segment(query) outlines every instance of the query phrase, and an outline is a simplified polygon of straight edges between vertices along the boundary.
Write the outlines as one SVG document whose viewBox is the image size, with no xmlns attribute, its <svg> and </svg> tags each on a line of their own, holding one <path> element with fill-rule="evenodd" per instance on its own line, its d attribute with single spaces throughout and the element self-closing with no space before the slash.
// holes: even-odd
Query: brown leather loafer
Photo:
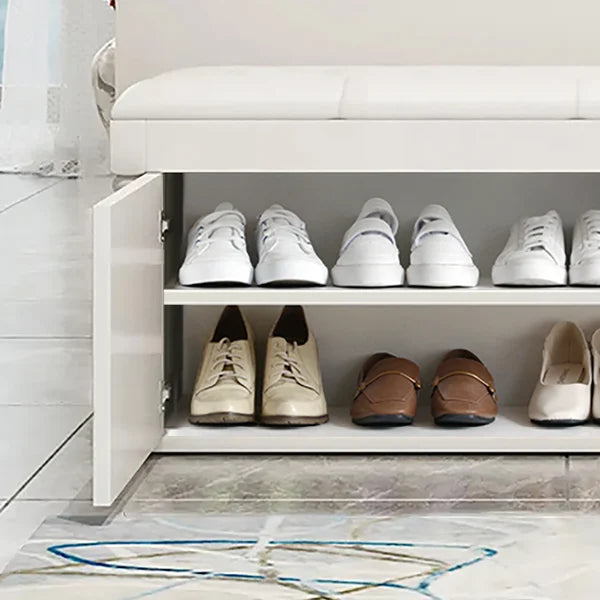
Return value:
<svg viewBox="0 0 600 600">
<path fill-rule="evenodd" d="M 432 415 L 437 425 L 449 425 L 464 426 L 483 425 L 493 422 L 498 412 L 497 400 L 493 377 L 477 356 L 468 350 L 458 349 L 450 352 L 444 357 L 437 370 L 432 386 Z"/>
<path fill-rule="evenodd" d="M 359 375 L 358 389 L 355 395 L 351 412 L 353 423 L 361 425 L 370 425 L 389 426 L 408 425 L 412 423 L 416 412 L 418 391 L 421 387 L 419 366 L 411 361 L 385 353 L 379 353 L 370 357 L 365 363 Z"/>
</svg>

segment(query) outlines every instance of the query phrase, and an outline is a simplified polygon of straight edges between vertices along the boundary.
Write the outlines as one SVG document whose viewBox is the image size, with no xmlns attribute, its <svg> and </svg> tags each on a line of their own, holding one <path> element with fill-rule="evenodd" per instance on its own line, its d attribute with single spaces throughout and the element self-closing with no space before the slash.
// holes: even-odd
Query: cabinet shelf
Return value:
<svg viewBox="0 0 600 600">
<path fill-rule="evenodd" d="M 309 305 L 366 305 L 412 305 L 416 306 L 457 305 L 477 306 L 486 305 L 511 306 L 517 305 L 540 306 L 590 306 L 600 304 L 600 288 L 559 287 L 555 288 L 504 288 L 496 287 L 485 281 L 482 285 L 471 289 L 457 288 L 439 289 L 419 288 L 391 288 L 369 289 L 326 287 L 284 288 L 236 287 L 211 288 L 185 287 L 172 283 L 164 291 L 164 305 L 223 305 L 230 304 L 263 306 L 292 304 Z"/>
<path fill-rule="evenodd" d="M 165 452 L 232 453 L 307 453 L 516 453 L 559 453 L 563 452 L 596 453 L 600 451 L 600 426 L 592 424 L 569 428 L 544 428 L 533 425 L 528 419 L 526 407 L 504 407 L 494 423 L 481 427 L 451 429 L 434 426 L 429 416 L 425 414 L 418 417 L 414 425 L 408 427 L 376 429 L 353 425 L 346 406 L 330 406 L 330 421 L 324 425 L 302 428 L 270 428 L 259 426 L 227 427 L 207 427 L 190 425 L 187 420 L 187 406 L 182 405 L 182 410 L 170 419 L 157 451 Z"/>
</svg>

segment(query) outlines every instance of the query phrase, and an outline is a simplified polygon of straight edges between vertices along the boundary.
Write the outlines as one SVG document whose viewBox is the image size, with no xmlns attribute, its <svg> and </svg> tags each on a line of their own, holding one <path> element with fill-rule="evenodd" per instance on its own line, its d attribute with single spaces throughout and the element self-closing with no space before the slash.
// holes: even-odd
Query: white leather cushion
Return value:
<svg viewBox="0 0 600 600">
<path fill-rule="evenodd" d="M 177 70 L 135 84 L 124 92 L 116 102 L 112 115 L 113 120 L 277 119 L 544 119 L 600 118 L 600 67 L 511 67 L 477 66 L 222 66 L 218 67 L 199 67 Z"/>
<path fill-rule="evenodd" d="M 116 120 L 157 119 L 331 119 L 339 118 L 339 109 L 344 85 L 345 69 L 338 67 L 199 67 L 171 71 L 133 85 L 120 96 L 113 109 L 112 118 Z"/>
<path fill-rule="evenodd" d="M 561 119 L 576 118 L 578 111 L 577 100 L 578 68 L 548 67 L 525 67 L 428 66 L 422 67 L 356 67 L 351 70 L 346 86 L 341 111 L 342 118 L 351 119 Z"/>
</svg>

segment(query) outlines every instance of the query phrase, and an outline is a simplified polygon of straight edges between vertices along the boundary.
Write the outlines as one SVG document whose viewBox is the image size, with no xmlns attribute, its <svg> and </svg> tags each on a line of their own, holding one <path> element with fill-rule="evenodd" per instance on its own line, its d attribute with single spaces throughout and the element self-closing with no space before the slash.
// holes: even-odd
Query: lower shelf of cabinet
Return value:
<svg viewBox="0 0 600 600">
<path fill-rule="evenodd" d="M 184 410 L 169 420 L 157 452 L 194 453 L 600 453 L 600 426 L 592 424 L 569 428 L 543 428 L 530 424 L 525 407 L 505 407 L 494 423 L 486 426 L 473 428 L 447 429 L 434 426 L 427 415 L 423 415 L 410 427 L 375 429 L 360 427 L 352 424 L 346 406 L 338 407 L 330 407 L 330 421 L 325 425 L 303 428 L 268 428 L 260 426 L 220 427 L 203 427 L 189 424 Z"/>
</svg>

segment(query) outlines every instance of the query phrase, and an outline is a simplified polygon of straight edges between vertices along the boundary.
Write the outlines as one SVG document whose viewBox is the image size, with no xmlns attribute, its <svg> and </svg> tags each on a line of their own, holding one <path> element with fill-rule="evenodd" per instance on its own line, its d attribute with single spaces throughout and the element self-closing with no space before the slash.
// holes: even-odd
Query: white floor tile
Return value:
<svg viewBox="0 0 600 600">
<path fill-rule="evenodd" d="M 0 379 L 2 386 L 0 393 L 0 405 L 78 405 L 91 406 L 91 340 L 83 339 L 0 339 Z"/>
<path fill-rule="evenodd" d="M 60 445 L 90 413 L 90 408 L 83 406 L 0 406 L 0 497 L 11 497 L 57 449 Z"/>
<path fill-rule="evenodd" d="M 63 181 L 0 215 L 0 270 L 4 274 L 0 294 L 0 337 L 67 336 L 76 337 L 91 336 L 91 206 L 111 192 L 110 178 L 85 181 Z"/>
<path fill-rule="evenodd" d="M 67 443 L 21 493 L 16 500 L 68 500 L 72 499 L 83 500 L 91 500 L 92 494 L 92 422 L 90 421 Z"/>
<path fill-rule="evenodd" d="M 5 210 L 27 198 L 57 184 L 60 180 L 56 179 L 24 175 L 0 174 L 0 212 Z"/>
</svg>

